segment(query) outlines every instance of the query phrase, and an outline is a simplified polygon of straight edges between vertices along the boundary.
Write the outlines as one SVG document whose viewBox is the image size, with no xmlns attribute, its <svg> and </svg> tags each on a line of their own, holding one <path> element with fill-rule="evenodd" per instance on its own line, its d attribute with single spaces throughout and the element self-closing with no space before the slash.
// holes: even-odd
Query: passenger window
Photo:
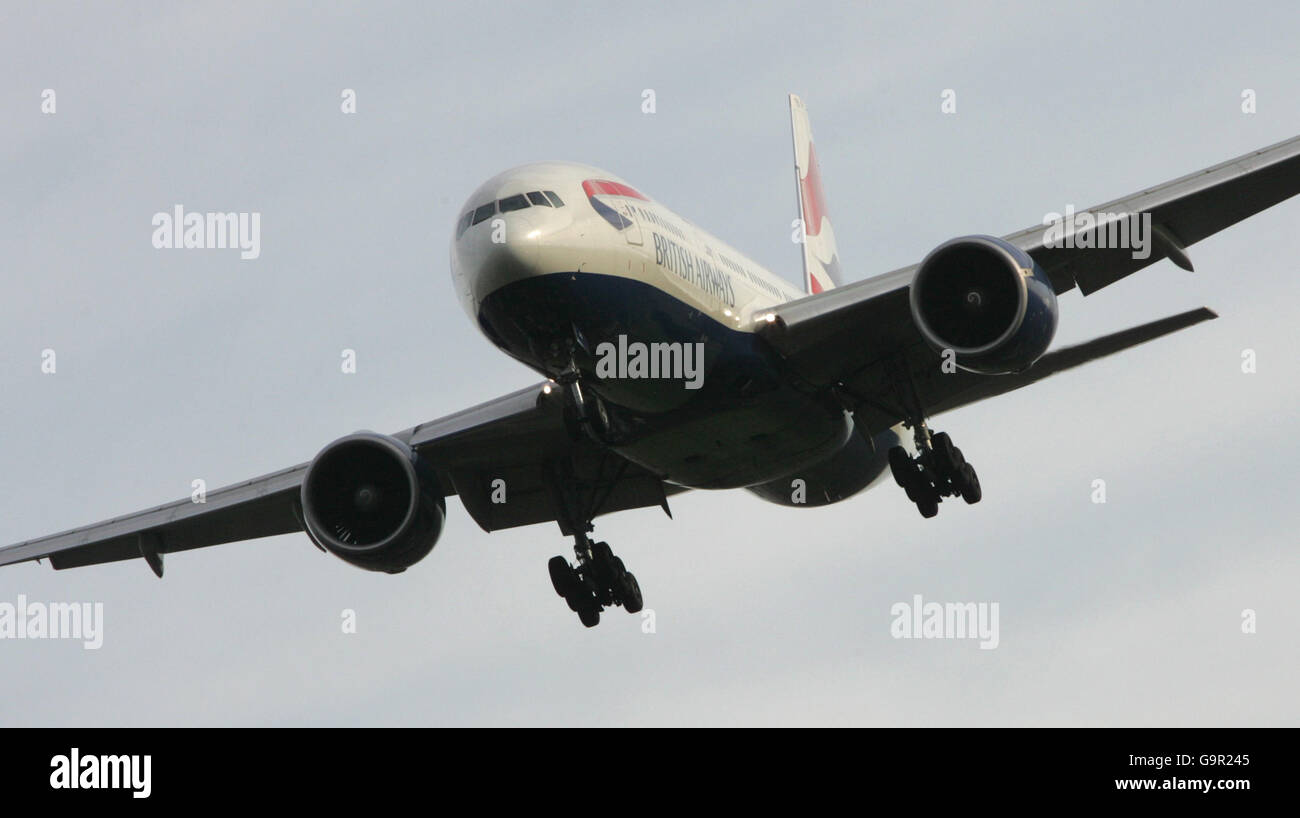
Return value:
<svg viewBox="0 0 1300 818">
<path fill-rule="evenodd" d="M 499 200 L 499 204 L 500 212 L 504 213 L 524 209 L 530 206 L 528 201 L 522 193 Z"/>
<path fill-rule="evenodd" d="M 534 191 L 526 194 L 529 201 L 536 206 L 541 206 L 550 207 L 552 206 L 549 200 L 540 192 Z"/>
<path fill-rule="evenodd" d="M 554 206 L 558 208 L 564 206 L 564 203 L 556 193 L 548 190 L 549 191 L 544 191 L 545 195 L 549 198 Z"/>
<path fill-rule="evenodd" d="M 480 206 L 474 211 L 472 223 L 477 224 L 482 222 L 494 215 L 496 211 L 496 201 Z"/>
<path fill-rule="evenodd" d="M 461 237 L 471 224 L 474 213 L 475 212 L 471 210 L 458 220 L 456 238 Z"/>
</svg>

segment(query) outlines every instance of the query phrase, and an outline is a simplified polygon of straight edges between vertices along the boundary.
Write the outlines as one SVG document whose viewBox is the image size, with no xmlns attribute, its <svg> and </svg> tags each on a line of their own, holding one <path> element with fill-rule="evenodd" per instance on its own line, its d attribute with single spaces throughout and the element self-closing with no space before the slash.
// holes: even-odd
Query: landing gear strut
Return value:
<svg viewBox="0 0 1300 818">
<path fill-rule="evenodd" d="M 899 389 L 909 410 L 906 425 L 913 430 L 915 450 L 919 453 L 914 458 L 901 446 L 894 446 L 888 453 L 890 469 L 897 484 L 904 489 L 923 517 L 928 518 L 936 516 L 942 497 L 961 497 L 968 504 L 978 503 L 983 496 L 978 477 L 972 465 L 966 461 L 960 449 L 955 446 L 947 433 L 942 432 L 931 434 L 909 373 L 895 380 L 906 387 Z"/>
<path fill-rule="evenodd" d="M 609 545 L 604 542 L 592 542 L 585 531 L 575 533 L 576 568 L 562 556 L 555 556 L 547 563 L 552 584 L 557 594 L 564 598 L 586 627 L 593 627 L 599 623 L 602 608 L 619 605 L 631 614 L 642 610 L 643 598 L 635 576 L 625 568 L 622 560 L 614 555 Z"/>
<path fill-rule="evenodd" d="M 571 564 L 562 556 L 554 556 L 547 565 L 554 590 L 589 628 L 599 624 L 602 609 L 617 605 L 634 614 L 642 611 L 643 597 L 636 578 L 605 542 L 593 542 L 589 536 L 593 529 L 592 522 L 626 469 L 628 462 L 619 460 L 616 472 L 592 483 L 576 479 L 563 469 L 558 469 L 552 485 L 561 531 L 574 536 L 576 564 Z M 598 443 L 605 443 L 611 434 L 610 417 L 600 396 L 584 387 L 574 355 L 574 346 L 570 344 L 568 365 L 556 376 L 556 381 L 564 391 L 566 420 L 575 439 L 585 436 Z M 586 347 L 575 327 L 573 344 Z M 597 474 L 604 474 L 603 463 Z"/>
<path fill-rule="evenodd" d="M 568 365 L 555 376 L 555 381 L 563 391 L 565 402 L 565 417 L 571 436 L 576 440 L 584 436 L 599 444 L 605 444 L 610 431 L 610 419 L 603 400 L 583 384 L 580 371 L 574 357 L 574 350 L 570 348 Z"/>
</svg>

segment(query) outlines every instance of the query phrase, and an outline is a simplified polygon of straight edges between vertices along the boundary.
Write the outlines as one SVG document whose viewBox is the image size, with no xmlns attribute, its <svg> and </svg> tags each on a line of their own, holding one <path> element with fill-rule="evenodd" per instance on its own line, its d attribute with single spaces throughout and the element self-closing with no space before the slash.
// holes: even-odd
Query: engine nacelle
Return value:
<svg viewBox="0 0 1300 818">
<path fill-rule="evenodd" d="M 923 259 L 910 286 L 910 302 L 913 321 L 927 343 L 938 352 L 952 349 L 957 367 L 982 374 L 1002 374 L 1024 370 L 1045 353 L 1057 329 L 1058 308 L 1054 290 L 1046 275 L 1026 252 L 1000 239 L 979 235 L 952 239 L 938 246 Z"/>
<path fill-rule="evenodd" d="M 309 464 L 301 486 L 303 522 L 309 537 L 320 547 L 351 564 L 369 570 L 399 573 L 425 557 L 436 544 L 445 523 L 445 503 L 437 477 L 430 466 L 410 447 L 395 438 L 370 432 L 359 432 L 329 443 Z"/>
</svg>

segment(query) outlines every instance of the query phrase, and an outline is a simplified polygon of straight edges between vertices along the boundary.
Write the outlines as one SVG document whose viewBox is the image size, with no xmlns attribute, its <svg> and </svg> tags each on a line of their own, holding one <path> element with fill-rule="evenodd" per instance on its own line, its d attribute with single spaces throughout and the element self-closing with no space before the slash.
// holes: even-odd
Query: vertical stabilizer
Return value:
<svg viewBox="0 0 1300 818">
<path fill-rule="evenodd" d="M 841 283 L 840 267 L 833 230 L 825 205 L 824 192 L 806 109 L 798 95 L 790 94 L 790 106 L 800 213 L 803 235 L 804 284 L 806 292 L 813 294 L 834 288 Z"/>
</svg>

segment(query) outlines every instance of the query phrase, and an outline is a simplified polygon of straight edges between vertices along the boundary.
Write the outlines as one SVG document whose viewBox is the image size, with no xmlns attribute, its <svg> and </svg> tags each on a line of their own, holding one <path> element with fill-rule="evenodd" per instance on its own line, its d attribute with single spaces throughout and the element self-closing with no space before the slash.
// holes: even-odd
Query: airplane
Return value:
<svg viewBox="0 0 1300 818">
<path fill-rule="evenodd" d="M 946 240 L 915 265 L 845 284 L 806 109 L 793 93 L 790 102 L 804 287 L 795 286 L 612 173 L 581 164 L 551 161 L 523 165 L 491 177 L 470 195 L 452 230 L 449 267 L 460 304 L 491 343 L 545 377 L 544 381 L 472 408 L 389 435 L 363 431 L 335 439 L 306 463 L 210 492 L 202 503 L 183 500 L 0 549 L 0 566 L 46 558 L 56 570 L 140 558 L 161 578 L 164 555 L 201 547 L 303 531 L 317 548 L 359 568 L 398 574 L 428 555 L 439 539 L 453 494 L 484 532 L 553 521 L 574 543 L 575 562 L 558 555 L 547 564 L 553 589 L 589 628 L 608 607 L 638 613 L 644 601 L 637 579 L 594 532 L 594 519 L 621 510 L 658 506 L 671 516 L 668 497 L 691 489 L 746 489 L 769 503 L 812 508 L 844 500 L 892 477 L 923 517 L 934 517 L 945 498 L 977 504 L 983 495 L 976 471 L 946 433 L 931 431 L 930 417 L 993 397 L 1216 317 L 1208 308 L 1195 309 L 1049 352 L 1058 321 L 1058 296 L 1077 288 L 1084 297 L 1164 258 L 1191 271 L 1187 247 L 1300 192 L 1300 136 L 1091 209 L 1103 220 L 1036 225 L 1005 236 L 969 235 Z M 1147 224 L 1145 253 L 1111 240 L 1132 216 L 1133 238 Z"/>
</svg>

